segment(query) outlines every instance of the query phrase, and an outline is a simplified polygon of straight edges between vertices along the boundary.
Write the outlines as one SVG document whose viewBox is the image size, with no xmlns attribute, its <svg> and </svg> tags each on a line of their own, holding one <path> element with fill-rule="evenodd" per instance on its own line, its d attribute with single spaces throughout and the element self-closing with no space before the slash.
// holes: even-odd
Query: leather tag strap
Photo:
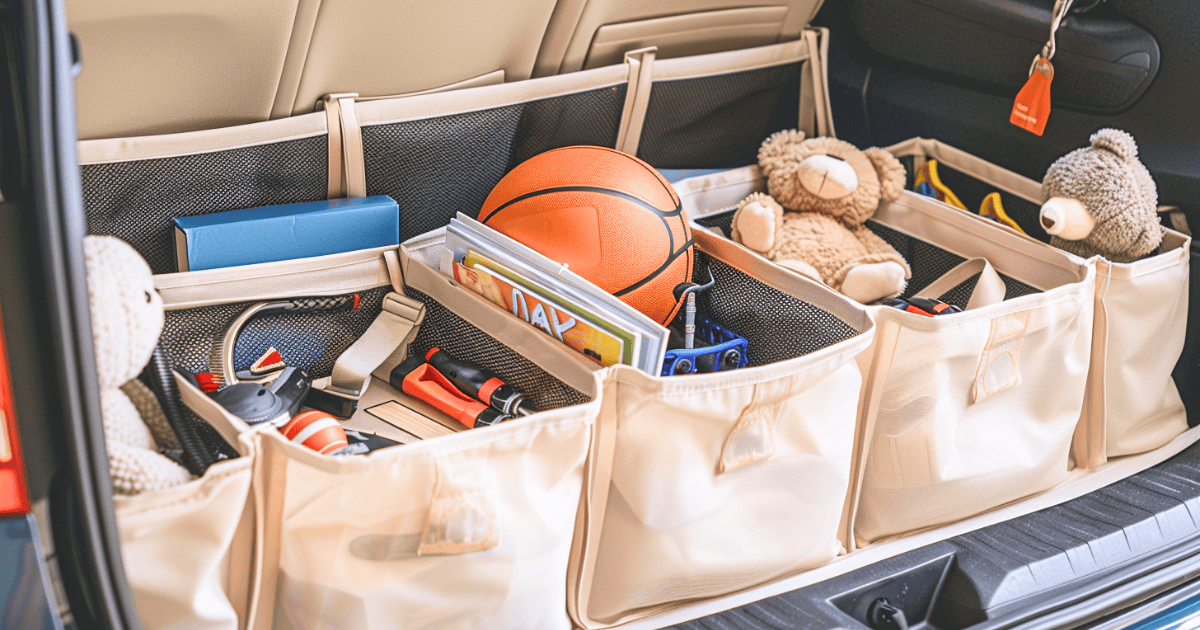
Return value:
<svg viewBox="0 0 1200 630">
<path fill-rule="evenodd" d="M 1006 286 L 1003 280 L 988 261 L 982 258 L 971 258 L 953 268 L 916 294 L 916 297 L 936 299 L 977 274 L 980 276 L 973 290 L 965 310 L 971 310 L 1002 302 L 1006 294 Z"/>
<path fill-rule="evenodd" d="M 321 101 L 326 112 L 329 137 L 329 163 L 328 194 L 329 198 L 353 197 L 362 197 L 366 195 L 365 173 L 361 130 L 354 106 L 357 93 L 341 93 L 326 95 Z"/>
<path fill-rule="evenodd" d="M 627 91 L 616 143 L 614 148 L 631 155 L 637 155 L 645 117 L 652 88 L 653 65 L 657 51 L 657 47 L 649 47 L 627 52 L 624 57 L 628 68 L 628 78 Z"/>
<path fill-rule="evenodd" d="M 1192 234 L 1185 213 L 1177 206 L 1165 205 L 1158 207 L 1157 212 L 1168 220 L 1171 228 L 1178 232 L 1191 236 Z"/>
</svg>

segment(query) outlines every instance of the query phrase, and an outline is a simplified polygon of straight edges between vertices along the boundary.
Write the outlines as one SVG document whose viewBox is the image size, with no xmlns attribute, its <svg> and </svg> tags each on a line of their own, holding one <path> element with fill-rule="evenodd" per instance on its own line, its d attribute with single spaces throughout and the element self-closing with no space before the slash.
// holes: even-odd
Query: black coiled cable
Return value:
<svg viewBox="0 0 1200 630">
<path fill-rule="evenodd" d="M 216 461 L 216 456 L 198 433 L 195 426 L 188 420 L 183 406 L 169 361 L 160 347 L 156 347 L 147 368 L 150 378 L 150 387 L 158 399 L 168 423 L 178 438 L 183 451 L 185 465 L 193 475 L 200 476 Z"/>
</svg>

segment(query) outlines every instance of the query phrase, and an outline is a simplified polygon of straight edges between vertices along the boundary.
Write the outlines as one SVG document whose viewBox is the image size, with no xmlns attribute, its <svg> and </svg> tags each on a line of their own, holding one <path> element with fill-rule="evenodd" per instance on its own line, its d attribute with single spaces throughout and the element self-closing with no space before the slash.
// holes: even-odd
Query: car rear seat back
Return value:
<svg viewBox="0 0 1200 630">
<path fill-rule="evenodd" d="M 661 58 L 745 48 L 798 38 L 822 0 L 671 0 L 665 3 L 628 0 L 529 0 L 504 4 L 489 0 L 394 1 L 388 0 L 214 0 L 200 3 L 177 0 L 118 0 L 101 3 L 66 0 L 70 28 L 80 40 L 84 69 L 76 83 L 80 139 L 162 134 L 232 126 L 311 112 L 323 94 L 351 92 L 365 99 L 514 81 L 619 63 L 625 51 L 651 45 L 659 46 Z"/>
<path fill-rule="evenodd" d="M 559 0 L 538 56 L 533 76 L 545 76 L 592 68 L 621 62 L 625 51 L 653 45 L 659 48 L 657 57 L 661 59 L 747 48 L 797 39 L 820 7 L 822 0 L 672 0 L 668 2 L 647 2 L 643 0 Z"/>
</svg>

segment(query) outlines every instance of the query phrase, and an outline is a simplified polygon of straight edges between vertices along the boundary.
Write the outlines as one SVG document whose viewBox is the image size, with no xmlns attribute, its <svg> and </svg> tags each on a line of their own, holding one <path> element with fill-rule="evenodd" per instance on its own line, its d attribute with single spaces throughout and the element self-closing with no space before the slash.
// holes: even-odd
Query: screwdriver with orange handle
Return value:
<svg viewBox="0 0 1200 630">
<path fill-rule="evenodd" d="M 469 428 L 476 428 L 495 424 L 511 417 L 463 393 L 444 375 L 432 365 L 419 356 L 411 356 L 391 371 L 389 382 L 394 388 L 430 404 Z"/>
</svg>

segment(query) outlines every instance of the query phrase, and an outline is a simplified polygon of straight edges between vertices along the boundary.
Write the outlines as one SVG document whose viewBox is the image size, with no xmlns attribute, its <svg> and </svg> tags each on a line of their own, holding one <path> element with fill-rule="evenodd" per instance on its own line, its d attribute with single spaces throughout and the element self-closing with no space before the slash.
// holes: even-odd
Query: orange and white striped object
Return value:
<svg viewBox="0 0 1200 630">
<path fill-rule="evenodd" d="M 296 415 L 284 426 L 280 430 L 287 439 L 323 454 L 329 454 L 348 445 L 348 440 L 344 430 L 338 421 L 330 414 L 315 410 L 309 410 Z"/>
</svg>

